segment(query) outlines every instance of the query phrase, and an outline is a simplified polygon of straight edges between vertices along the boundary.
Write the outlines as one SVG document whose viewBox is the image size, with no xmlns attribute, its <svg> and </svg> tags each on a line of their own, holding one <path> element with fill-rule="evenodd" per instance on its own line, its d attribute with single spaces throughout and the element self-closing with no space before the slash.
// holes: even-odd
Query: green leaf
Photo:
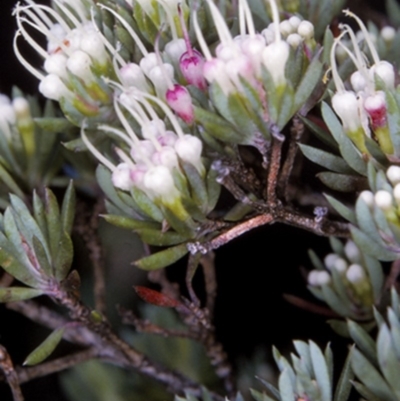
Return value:
<svg viewBox="0 0 400 401">
<path fill-rule="evenodd" d="M 59 244 L 62 227 L 61 224 L 60 211 L 58 203 L 56 198 L 52 191 L 46 188 L 45 193 L 45 203 L 46 219 L 49 238 L 49 242 L 51 254 L 53 257 L 56 255 L 59 248 Z"/>
<path fill-rule="evenodd" d="M 319 348 L 314 342 L 310 341 L 309 343 L 310 347 L 310 354 L 312 362 L 314 374 L 319 388 L 321 393 L 321 401 L 331 401 L 332 391 L 330 377 L 328 369 L 325 358 L 323 354 Z"/>
<path fill-rule="evenodd" d="M 341 300 L 341 298 L 337 295 L 335 291 L 331 289 L 328 285 L 324 285 L 326 286 L 322 286 L 322 290 L 324 297 L 325 302 L 329 305 L 331 309 L 332 309 L 341 316 L 347 316 L 352 315 L 350 307 L 345 303 Z"/>
<path fill-rule="evenodd" d="M 336 141 L 332 138 L 331 134 L 322 128 L 311 120 L 301 116 L 299 116 L 300 118 L 303 122 L 310 130 L 315 136 L 325 144 L 334 150 L 339 150 L 339 147 Z M 320 122 L 323 123 L 323 121 Z"/>
<path fill-rule="evenodd" d="M 387 14 L 391 23 L 396 27 L 400 26 L 400 7 L 396 0 L 386 0 L 385 2 L 386 6 Z"/>
<path fill-rule="evenodd" d="M 44 293 L 42 290 L 22 287 L 9 287 L 7 288 L 0 288 L 0 302 L 5 303 L 12 302 L 21 301 L 33 298 L 41 295 Z"/>
<path fill-rule="evenodd" d="M 378 261 L 373 257 L 367 256 L 369 255 L 364 255 L 364 265 L 368 273 L 372 287 L 375 300 L 379 300 L 382 294 L 385 278 L 383 272 L 382 266 L 379 261 Z"/>
<path fill-rule="evenodd" d="M 353 349 L 351 355 L 351 362 L 352 368 L 356 375 L 362 382 L 379 400 L 384 401 L 396 401 L 396 399 L 393 395 L 390 389 L 383 378 L 374 366 L 363 356 L 361 352 L 356 349 Z"/>
<path fill-rule="evenodd" d="M 327 322 L 332 329 L 333 330 L 339 335 L 342 337 L 346 338 L 350 338 L 350 335 L 348 329 L 347 324 L 341 320 L 333 319 L 331 319 L 327 321 Z"/>
<path fill-rule="evenodd" d="M 291 379 L 288 370 L 285 368 L 281 373 L 279 377 L 278 386 L 279 384 L 279 390 L 281 398 L 281 401 L 293 401 L 295 398 L 295 393 Z"/>
<path fill-rule="evenodd" d="M 312 147 L 304 144 L 298 144 L 302 152 L 309 160 L 334 172 L 346 174 L 350 174 L 354 172 L 343 159 L 330 153 Z"/>
<path fill-rule="evenodd" d="M 324 264 L 314 251 L 311 249 L 308 250 L 308 255 L 315 269 L 321 270 L 325 270 L 325 268 Z"/>
<path fill-rule="evenodd" d="M 195 167 L 189 163 L 181 162 L 181 165 L 188 180 L 190 185 L 191 198 L 199 209 L 205 213 L 207 212 L 208 197 L 206 185 L 203 179 L 200 175 Z"/>
<path fill-rule="evenodd" d="M 72 264 L 74 251 L 73 248 L 73 244 L 71 239 L 67 232 L 63 231 L 60 235 L 59 240 L 59 246 L 57 251 L 53 259 L 54 266 L 55 272 L 55 277 L 60 281 L 64 279 L 67 275 L 70 269 Z"/>
<path fill-rule="evenodd" d="M 359 191 L 363 190 L 367 188 L 367 183 L 365 179 L 361 177 L 352 175 L 343 174 L 328 172 L 323 172 L 316 175 L 325 185 L 334 190 L 342 192 L 350 192 Z"/>
<path fill-rule="evenodd" d="M 47 358 L 54 350 L 61 340 L 65 330 L 65 326 L 52 332 L 35 350 L 31 352 L 25 360 L 23 364 L 25 366 L 30 366 L 38 364 Z"/>
<path fill-rule="evenodd" d="M 331 196 L 326 194 L 324 194 L 325 197 L 332 207 L 345 219 L 351 223 L 355 225 L 356 225 L 356 220 L 355 213 L 348 207 L 342 203 Z"/>
<path fill-rule="evenodd" d="M 308 67 L 297 89 L 294 97 L 294 101 L 293 110 L 298 110 L 308 99 L 319 82 L 322 74 L 322 65 L 318 58 L 314 58 Z"/>
<path fill-rule="evenodd" d="M 347 401 L 349 397 L 351 390 L 352 384 L 351 386 L 351 381 L 354 377 L 354 374 L 351 368 L 351 352 L 349 352 L 340 375 L 335 391 L 333 401 Z"/>
<path fill-rule="evenodd" d="M 195 119 L 198 124 L 202 125 L 205 131 L 210 135 L 222 141 L 230 143 L 242 143 L 244 138 L 237 132 L 235 127 L 224 119 L 220 117 L 215 113 L 202 109 L 198 107 L 194 106 L 194 113 Z"/>
<path fill-rule="evenodd" d="M 42 117 L 40 118 L 34 118 L 35 123 L 42 129 L 49 132 L 50 133 L 63 133 L 70 129 L 74 127 L 66 118 L 58 117 Z"/>
<path fill-rule="evenodd" d="M 357 228 L 351 225 L 350 229 L 352 236 L 353 240 L 363 253 L 365 253 L 382 261 L 392 261 L 397 259 L 398 255 L 386 249 L 379 243 L 373 240 L 373 239 Z"/>
<path fill-rule="evenodd" d="M 131 230 L 143 229 L 147 229 L 160 230 L 161 226 L 159 223 L 151 221 L 142 221 L 138 220 L 128 217 L 110 214 L 100 216 L 109 223 L 118 227 Z"/>
<path fill-rule="evenodd" d="M 19 187 L 15 180 L 14 179 L 5 168 L 0 163 L 0 180 L 8 187 L 10 191 L 19 197 L 21 198 L 25 197 L 23 192 Z"/>
<path fill-rule="evenodd" d="M 136 187 L 133 187 L 131 190 L 132 197 L 142 212 L 147 216 L 158 222 L 162 222 L 164 218 L 163 214 L 159 207 L 154 204 L 154 203 L 143 191 Z"/>
<path fill-rule="evenodd" d="M 253 389 L 250 389 L 250 392 L 252 396 L 255 400 L 256 401 L 276 401 L 275 399 L 270 397 L 264 393 L 259 392 Z"/>
<path fill-rule="evenodd" d="M 352 382 L 353 385 L 359 393 L 361 395 L 368 401 L 382 401 L 382 400 L 374 395 L 367 387 L 360 383 L 356 382 Z"/>
<path fill-rule="evenodd" d="M 329 242 L 333 252 L 342 257 L 345 257 L 344 248 L 343 242 L 333 236 L 330 236 L 329 238 Z"/>
<path fill-rule="evenodd" d="M 148 271 L 160 269 L 168 266 L 180 259 L 188 253 L 188 250 L 186 244 L 183 244 L 164 250 L 143 258 L 133 263 L 138 267 Z"/>
<path fill-rule="evenodd" d="M 140 237 L 142 241 L 149 245 L 160 246 L 169 246 L 178 244 L 184 242 L 188 238 L 176 232 L 163 232 L 160 230 L 156 230 L 147 228 L 135 229 L 135 231 Z"/>
<path fill-rule="evenodd" d="M 379 364 L 384 376 L 392 389 L 396 396 L 395 399 L 400 399 L 400 383 L 399 376 L 400 366 L 400 362 L 395 354 L 392 340 L 389 329 L 385 323 L 380 329 L 377 340 L 377 348 Z"/>
<path fill-rule="evenodd" d="M 72 180 L 71 180 L 69 184 L 65 193 L 62 205 L 61 212 L 61 221 L 62 229 L 70 235 L 72 230 L 75 214 L 76 196 Z"/>
<path fill-rule="evenodd" d="M 350 335 L 353 340 L 357 346 L 373 365 L 377 367 L 378 363 L 377 356 L 375 348 L 375 342 L 365 330 L 364 328 L 363 328 L 354 321 L 348 320 L 347 323 Z"/>
<path fill-rule="evenodd" d="M 357 172 L 362 175 L 367 175 L 367 167 L 365 162 L 351 141 L 346 135 L 343 130 L 343 128 L 339 120 L 336 116 L 331 108 L 323 101 L 321 108 L 322 113 L 324 120 L 331 132 L 339 146 L 340 151 L 343 157 L 350 167 Z"/>
<path fill-rule="evenodd" d="M 43 245 L 38 238 L 34 236 L 32 239 L 32 243 L 33 249 L 41 270 L 45 273 L 46 276 L 51 277 L 53 276 L 53 270 L 51 264 L 51 260 L 50 262 L 47 255 Z"/>
<path fill-rule="evenodd" d="M 207 175 L 206 180 L 207 191 L 208 201 L 207 211 L 208 213 L 212 211 L 215 207 L 219 199 L 219 198 L 221 191 L 221 186 L 217 181 L 216 179 L 218 175 L 217 171 L 211 168 L 210 168 Z"/>
<path fill-rule="evenodd" d="M 310 376 L 311 376 L 313 371 L 312 366 L 311 356 L 310 354 L 309 345 L 303 341 L 296 340 L 294 341 L 293 342 L 294 346 L 302 362 L 302 363 Z"/>
</svg>

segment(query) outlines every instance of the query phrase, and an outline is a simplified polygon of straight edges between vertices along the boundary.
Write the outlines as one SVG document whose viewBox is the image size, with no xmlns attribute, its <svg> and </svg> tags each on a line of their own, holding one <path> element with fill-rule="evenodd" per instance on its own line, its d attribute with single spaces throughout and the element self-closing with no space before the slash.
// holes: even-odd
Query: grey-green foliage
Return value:
<svg viewBox="0 0 400 401">
<path fill-rule="evenodd" d="M 351 366 L 358 380 L 354 385 L 357 390 L 366 400 L 371 401 L 381 400 L 384 401 L 398 401 L 400 398 L 400 384 L 398 378 L 398 373 L 400 369 L 400 321 L 399 298 L 398 294 L 395 289 L 392 289 L 391 296 L 391 307 L 387 308 L 386 319 L 376 311 L 376 320 L 378 327 L 378 332 L 376 336 L 376 342 L 362 329 L 358 327 L 358 334 L 353 336 L 357 346 L 351 351 Z"/>
<path fill-rule="evenodd" d="M 373 320 L 373 306 L 380 304 L 383 292 L 384 276 L 381 264 L 377 259 L 365 252 L 352 241 L 348 240 L 346 244 L 331 236 L 330 241 L 333 253 L 326 255 L 322 261 L 314 251 L 310 250 L 309 255 L 314 268 L 309 274 L 309 289 L 316 298 L 326 303 L 339 316 L 359 321 L 370 327 Z M 341 334 L 347 333 L 346 323 L 335 320 L 329 323 Z M 319 283 L 318 276 L 322 271 L 324 275 L 324 281 Z M 356 270 L 358 277 L 354 278 L 350 269 Z M 313 275 L 317 277 L 317 279 L 313 279 Z"/>
<path fill-rule="evenodd" d="M 6 302 L 27 299 L 43 294 L 55 296 L 60 289 L 61 281 L 65 279 L 71 267 L 73 256 L 73 246 L 70 236 L 75 210 L 75 193 L 71 182 L 66 192 L 61 210 L 54 195 L 50 190 L 46 189 L 44 203 L 35 192 L 33 196 L 33 214 L 21 199 L 14 195 L 10 195 L 10 205 L 0 217 L 0 266 L 8 273 L 19 281 L 31 288 L 19 287 L 0 288 L 0 302 Z"/>
<path fill-rule="evenodd" d="M 29 196 L 33 189 L 41 190 L 46 186 L 56 183 L 67 186 L 68 181 L 57 177 L 64 160 L 63 158 L 61 140 L 67 138 L 72 126 L 64 117 L 60 117 L 52 101 L 47 101 L 43 109 L 40 107 L 37 97 L 27 96 L 14 87 L 12 101 L 26 102 L 25 109 L 19 114 L 15 112 L 15 119 L 12 123 L 2 116 L 0 126 L 0 206 L 3 210 L 8 203 L 8 193 L 10 192 L 23 198 Z"/>
</svg>

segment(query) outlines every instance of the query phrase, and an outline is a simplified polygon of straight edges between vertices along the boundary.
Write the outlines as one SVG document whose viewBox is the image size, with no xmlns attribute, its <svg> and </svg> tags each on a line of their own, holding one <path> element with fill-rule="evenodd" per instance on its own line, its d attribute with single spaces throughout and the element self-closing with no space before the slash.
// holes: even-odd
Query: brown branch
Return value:
<svg viewBox="0 0 400 401">
<path fill-rule="evenodd" d="M 5 347 L 0 345 L 0 369 L 3 373 L 11 389 L 14 401 L 25 401 L 21 390 L 20 385 L 17 374 L 14 368 L 11 358 L 8 353 Z"/>
<path fill-rule="evenodd" d="M 392 263 L 391 268 L 389 274 L 386 279 L 385 285 L 385 289 L 388 290 L 393 286 L 397 287 L 397 280 L 400 274 L 400 260 L 398 259 Z"/>
<path fill-rule="evenodd" d="M 289 196 L 289 179 L 291 175 L 298 150 L 298 142 L 301 138 L 304 132 L 304 124 L 296 115 L 293 119 L 291 128 L 290 129 L 290 134 L 289 147 L 284 161 L 279 179 L 278 187 L 279 191 L 282 195 L 287 202 L 288 200 Z"/>
<path fill-rule="evenodd" d="M 314 304 L 314 303 L 310 302 L 296 296 L 288 294 L 283 294 L 283 298 L 290 303 L 297 307 L 305 310 L 309 312 L 317 314 L 331 318 L 339 318 L 342 316 L 340 316 L 333 311 L 328 308 Z"/>
<path fill-rule="evenodd" d="M 95 348 L 90 348 L 76 353 L 47 362 L 32 367 L 26 368 L 18 367 L 16 370 L 18 375 L 19 383 L 24 383 L 34 379 L 65 370 L 74 366 L 78 364 L 97 357 L 98 353 Z"/>
<path fill-rule="evenodd" d="M 217 283 L 215 267 L 215 253 L 211 251 L 205 255 L 202 256 L 200 262 L 203 268 L 204 280 L 205 280 L 206 300 L 206 308 L 208 309 L 210 316 L 210 320 L 212 320 L 214 312 L 215 301 L 217 293 Z"/>
<path fill-rule="evenodd" d="M 267 180 L 264 196 L 269 208 L 275 208 L 278 203 L 277 195 L 276 191 L 278 183 L 280 166 L 281 158 L 282 145 L 284 138 L 278 131 L 273 134 L 272 144 L 269 163 L 268 167 Z"/>
<path fill-rule="evenodd" d="M 102 248 L 98 232 L 99 215 L 104 213 L 104 202 L 102 197 L 95 204 L 93 209 L 89 210 L 86 204 L 80 201 L 77 215 L 75 227 L 76 232 L 82 237 L 88 250 L 93 269 L 95 309 L 101 314 L 106 315 L 106 296 L 105 273 L 105 267 L 102 252 Z"/>
</svg>

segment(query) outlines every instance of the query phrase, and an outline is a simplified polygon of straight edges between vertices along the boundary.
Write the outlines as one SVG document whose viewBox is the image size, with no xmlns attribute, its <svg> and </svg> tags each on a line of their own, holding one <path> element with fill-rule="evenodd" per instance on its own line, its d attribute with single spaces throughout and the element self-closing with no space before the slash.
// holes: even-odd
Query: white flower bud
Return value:
<svg viewBox="0 0 400 401">
<path fill-rule="evenodd" d="M 141 130 L 143 138 L 148 139 L 156 138 L 159 135 L 165 132 L 165 126 L 164 122 L 160 119 L 156 119 L 150 121 L 144 125 L 142 126 L 142 130 Z"/>
<path fill-rule="evenodd" d="M 318 280 L 318 285 L 321 286 L 328 285 L 331 281 L 331 277 L 329 273 L 325 271 L 319 271 L 318 274 L 317 278 Z"/>
<path fill-rule="evenodd" d="M 305 39 L 312 39 L 314 36 L 314 27 L 312 23 L 308 21 L 304 20 L 303 19 L 297 29 L 297 33 Z"/>
<path fill-rule="evenodd" d="M 349 240 L 345 243 L 344 251 L 347 258 L 347 259 L 354 263 L 356 263 L 359 261 L 360 257 L 360 252 L 357 246 L 353 241 Z"/>
<path fill-rule="evenodd" d="M 172 147 L 164 147 L 159 151 L 154 153 L 152 157 L 152 162 L 156 165 L 162 165 L 166 167 L 172 171 L 173 168 L 178 167 L 179 164 L 176 152 L 175 151 Z"/>
<path fill-rule="evenodd" d="M 62 43 L 66 36 L 66 32 L 63 27 L 59 24 L 55 22 L 50 28 L 47 45 L 47 52 L 50 54 L 54 53 L 56 50 L 60 48 L 60 43 Z"/>
<path fill-rule="evenodd" d="M 24 98 L 22 97 L 18 97 L 14 99 L 13 100 L 12 105 L 17 119 L 31 119 L 31 115 L 29 102 Z"/>
<path fill-rule="evenodd" d="M 354 264 L 350 265 L 346 273 L 346 277 L 348 281 L 354 284 L 358 283 L 363 280 L 364 280 L 366 276 L 363 267 L 358 264 Z"/>
<path fill-rule="evenodd" d="M 68 79 L 67 64 L 67 58 L 64 54 L 60 53 L 55 53 L 51 55 L 45 60 L 44 67 L 45 71 L 49 74 L 54 74 L 64 79 Z"/>
<path fill-rule="evenodd" d="M 348 265 L 346 261 L 342 258 L 339 257 L 335 262 L 333 266 L 334 269 L 340 273 L 344 273 L 347 269 Z"/>
<path fill-rule="evenodd" d="M 351 91 L 336 92 L 332 97 L 332 106 L 337 115 L 339 116 L 342 121 L 345 131 L 354 132 L 358 131 L 362 125 L 360 120 L 359 113 L 359 105 L 357 97 L 355 93 Z"/>
<path fill-rule="evenodd" d="M 95 60 L 101 64 L 105 64 L 108 58 L 106 50 L 104 45 L 98 33 L 94 30 L 92 30 L 83 35 L 80 41 L 80 49 L 89 55 Z"/>
<path fill-rule="evenodd" d="M 187 134 L 178 139 L 175 144 L 175 150 L 178 155 L 182 160 L 195 166 L 201 175 L 204 173 L 204 167 L 201 160 L 202 147 L 202 143 L 200 139 L 192 135 Z"/>
<path fill-rule="evenodd" d="M 295 16 L 291 16 L 288 21 L 292 26 L 294 31 L 296 31 L 297 30 L 299 26 L 302 21 L 299 17 Z"/>
<path fill-rule="evenodd" d="M 286 64 L 289 56 L 289 46 L 286 42 L 281 40 L 282 41 L 275 41 L 264 48 L 262 55 L 263 64 L 271 75 L 274 82 L 276 86 L 286 84 L 285 71 Z"/>
<path fill-rule="evenodd" d="M 68 97 L 73 95 L 61 80 L 59 76 L 53 74 L 49 74 L 40 82 L 39 87 L 39 92 L 44 96 L 49 99 L 59 101 L 63 97 Z"/>
<path fill-rule="evenodd" d="M 178 64 L 181 57 L 186 51 L 186 45 L 184 39 L 180 38 L 171 41 L 166 44 L 164 50 L 167 55 L 169 59 L 172 63 Z"/>
<path fill-rule="evenodd" d="M 86 53 L 80 50 L 75 50 L 72 54 L 67 61 L 67 67 L 70 72 L 80 78 L 86 82 L 93 81 L 93 75 L 91 71 L 90 67 L 92 63 L 90 56 Z"/>
<path fill-rule="evenodd" d="M 125 163 L 120 163 L 113 172 L 112 175 L 111 179 L 114 186 L 115 187 L 123 190 L 128 191 L 132 188 L 134 184 L 131 178 L 130 167 Z"/>
<path fill-rule="evenodd" d="M 331 254 L 326 255 L 324 259 L 324 263 L 327 269 L 331 270 L 333 268 L 336 261 L 339 257 L 338 255 L 334 253 L 329 253 Z"/>
<path fill-rule="evenodd" d="M 388 178 L 392 185 L 396 185 L 396 184 L 400 183 L 400 167 L 398 166 L 393 165 L 389 167 L 386 173 L 387 178 Z"/>
<path fill-rule="evenodd" d="M 279 25 L 279 29 L 281 33 L 282 36 L 286 38 L 289 35 L 295 31 L 293 27 L 289 21 L 287 20 L 283 20 L 285 21 L 281 21 Z"/>
<path fill-rule="evenodd" d="M 179 193 L 175 186 L 173 178 L 171 173 L 169 169 L 165 166 L 159 165 L 150 168 L 146 173 L 144 177 L 143 184 L 146 190 L 155 197 L 161 196 L 165 201 L 173 201 L 173 198 L 179 197 Z"/>
<path fill-rule="evenodd" d="M 271 44 L 275 39 L 275 35 L 274 30 L 269 28 L 265 28 L 261 33 L 262 35 L 265 39 L 267 45 Z"/>
<path fill-rule="evenodd" d="M 140 141 L 131 148 L 130 154 L 133 159 L 137 162 L 149 160 L 151 159 L 156 150 L 153 144 L 150 140 L 145 139 Z"/>
<path fill-rule="evenodd" d="M 122 67 L 119 72 L 123 86 L 128 87 L 134 87 L 144 92 L 149 92 L 150 89 L 142 70 L 137 64 L 133 63 L 129 63 Z"/>
<path fill-rule="evenodd" d="M 178 138 L 177 134 L 175 132 L 171 131 L 166 131 L 162 133 L 157 135 L 156 136 L 157 141 L 159 142 L 161 146 L 169 146 L 174 147 L 175 144 Z"/>
<path fill-rule="evenodd" d="M 367 85 L 367 82 L 364 75 L 359 71 L 358 70 L 351 74 L 350 81 L 353 89 L 356 93 L 364 91 Z"/>
<path fill-rule="evenodd" d="M 286 41 L 292 48 L 296 50 L 301 44 L 303 40 L 303 39 L 300 35 L 296 33 L 292 33 L 287 37 Z"/>
<path fill-rule="evenodd" d="M 309 272 L 307 279 L 309 285 L 313 286 L 317 286 L 319 285 L 318 274 L 319 276 L 319 271 L 317 270 L 313 270 Z"/>
<path fill-rule="evenodd" d="M 385 42 L 391 43 L 395 37 L 396 33 L 396 31 L 393 27 L 389 26 L 386 26 L 381 29 L 380 33 L 382 37 Z"/>
<path fill-rule="evenodd" d="M 164 63 L 163 66 L 164 67 L 157 65 L 148 72 L 148 76 L 155 88 L 159 97 L 164 97 L 169 85 L 168 85 L 171 80 L 173 80 L 174 70 L 172 65 L 168 63 Z"/>
<path fill-rule="evenodd" d="M 393 199 L 391 194 L 387 191 L 383 190 L 379 190 L 375 195 L 375 203 L 378 208 L 379 208 L 383 211 L 390 211 L 393 207 Z"/>
<path fill-rule="evenodd" d="M 365 190 L 360 193 L 359 197 L 366 203 L 369 208 L 373 208 L 374 204 L 375 204 L 374 199 L 374 195 L 371 191 L 367 190 Z"/>
<path fill-rule="evenodd" d="M 393 190 L 393 195 L 395 199 L 398 206 L 400 206 L 400 182 L 398 185 L 397 183 Z"/>
<path fill-rule="evenodd" d="M 373 65 L 369 70 L 370 75 L 373 80 L 374 80 L 375 76 L 375 74 L 379 76 L 384 82 L 386 85 L 388 89 L 394 89 L 395 79 L 395 73 L 393 65 L 387 61 L 382 60 L 378 63 Z"/>
<path fill-rule="evenodd" d="M 140 67 L 145 75 L 149 76 L 149 72 L 158 64 L 157 57 L 155 53 L 149 53 L 143 57 L 140 61 L 139 63 Z"/>
</svg>

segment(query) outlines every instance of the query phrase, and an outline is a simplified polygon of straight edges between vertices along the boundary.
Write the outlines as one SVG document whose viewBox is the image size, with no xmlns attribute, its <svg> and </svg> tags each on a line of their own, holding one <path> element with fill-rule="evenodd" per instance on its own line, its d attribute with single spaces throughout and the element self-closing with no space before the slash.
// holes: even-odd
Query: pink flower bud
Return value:
<svg viewBox="0 0 400 401">
<path fill-rule="evenodd" d="M 370 117 L 371 123 L 373 129 L 387 125 L 387 107 L 385 98 L 385 94 L 381 91 L 379 91 L 374 94 L 367 97 L 364 102 L 364 107 Z"/>
<path fill-rule="evenodd" d="M 180 59 L 179 64 L 181 72 L 188 84 L 195 86 L 201 90 L 206 90 L 207 86 L 203 73 L 204 59 L 200 52 L 193 50 L 191 57 L 188 52 L 183 53 Z"/>
<path fill-rule="evenodd" d="M 174 149 L 171 147 L 165 146 L 167 147 L 163 147 L 160 151 L 154 153 L 152 157 L 152 162 L 156 165 L 162 165 L 170 169 L 171 171 L 174 167 L 178 167 L 178 160 L 177 155 Z"/>
<path fill-rule="evenodd" d="M 167 103 L 177 114 L 183 120 L 188 124 L 191 124 L 194 120 L 194 113 L 192 101 L 191 97 L 189 93 L 186 88 L 180 85 L 175 84 L 172 90 L 168 89 L 166 93 L 166 99 Z"/>
<path fill-rule="evenodd" d="M 151 158 L 155 151 L 155 148 L 153 144 L 150 140 L 141 140 L 140 142 L 136 144 L 132 147 L 130 152 L 131 156 L 135 161 L 136 162 L 143 161 L 147 160 Z"/>
<path fill-rule="evenodd" d="M 130 168 L 127 163 L 120 163 L 113 172 L 111 178 L 113 185 L 117 188 L 127 191 L 131 189 L 133 185 L 133 183 L 131 179 Z"/>
</svg>

